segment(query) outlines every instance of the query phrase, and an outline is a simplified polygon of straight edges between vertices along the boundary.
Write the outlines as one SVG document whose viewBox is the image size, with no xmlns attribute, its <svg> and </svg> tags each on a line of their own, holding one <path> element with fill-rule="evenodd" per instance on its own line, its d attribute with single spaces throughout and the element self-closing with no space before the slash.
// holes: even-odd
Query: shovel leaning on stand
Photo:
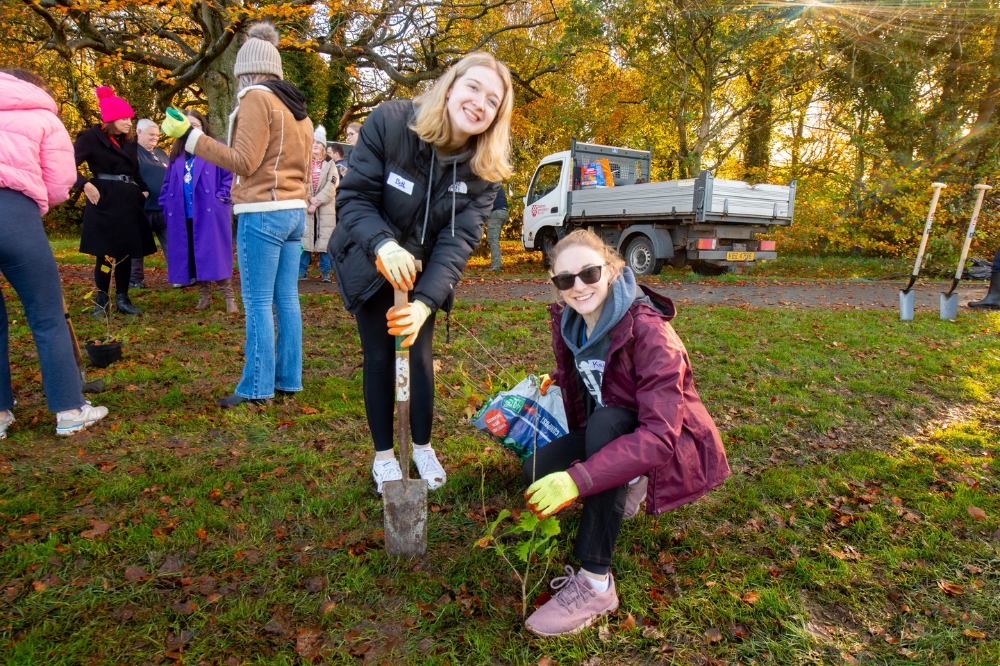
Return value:
<svg viewBox="0 0 1000 666">
<path fill-rule="evenodd" d="M 410 428 L 409 409 L 410 376 L 409 349 L 401 346 L 406 336 L 395 336 L 395 385 L 398 420 L 397 437 L 400 449 L 400 462 L 403 476 L 401 480 L 383 482 L 385 551 L 391 556 L 411 558 L 425 554 L 427 541 L 427 500 L 428 490 L 427 481 L 423 479 L 410 479 L 409 473 Z M 394 308 L 398 309 L 408 304 L 408 290 L 395 289 L 394 294 Z M 416 261 L 416 270 L 421 271 L 421 263 Z"/>
<path fill-rule="evenodd" d="M 943 183 L 935 182 L 931 186 L 934 190 L 922 237 L 913 270 L 907 285 L 899 293 L 900 315 L 900 321 L 912 321 L 914 314 L 914 296 L 912 288 L 918 276 L 932 225 L 941 190 L 947 186 Z"/>
<path fill-rule="evenodd" d="M 974 186 L 977 191 L 977 197 L 976 201 L 954 278 L 950 290 L 940 294 L 940 320 L 953 320 L 957 319 L 958 297 L 955 291 L 961 279 L 982 204 L 986 191 L 993 188 L 985 184 L 978 184 Z"/>
</svg>

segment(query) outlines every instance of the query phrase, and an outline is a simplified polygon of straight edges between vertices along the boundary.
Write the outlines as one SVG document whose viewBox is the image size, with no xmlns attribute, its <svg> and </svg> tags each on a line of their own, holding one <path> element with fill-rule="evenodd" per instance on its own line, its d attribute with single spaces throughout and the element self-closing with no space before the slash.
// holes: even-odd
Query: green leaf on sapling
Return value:
<svg viewBox="0 0 1000 666">
<path fill-rule="evenodd" d="M 539 522 L 539 520 L 532 511 L 525 511 L 520 514 L 518 527 L 522 531 L 528 533 L 533 532 Z"/>
<path fill-rule="evenodd" d="M 488 533 L 492 535 L 499 523 L 511 515 L 509 510 L 505 509 L 500 511 L 497 517 L 489 526 Z"/>
<path fill-rule="evenodd" d="M 541 534 L 546 540 L 560 534 L 560 527 L 559 520 L 554 516 L 549 516 L 540 522 L 538 527 Z"/>
</svg>

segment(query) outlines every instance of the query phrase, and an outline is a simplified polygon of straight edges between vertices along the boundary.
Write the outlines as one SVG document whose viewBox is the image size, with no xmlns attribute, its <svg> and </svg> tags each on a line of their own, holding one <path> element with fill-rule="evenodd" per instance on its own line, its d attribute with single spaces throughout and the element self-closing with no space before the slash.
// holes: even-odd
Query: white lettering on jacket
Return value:
<svg viewBox="0 0 1000 666">
<path fill-rule="evenodd" d="M 392 172 L 391 171 L 386 183 L 404 192 L 409 195 L 412 194 L 414 183 Z"/>
<path fill-rule="evenodd" d="M 466 182 L 462 181 L 457 181 L 447 188 L 449 192 L 464 193 L 462 194 L 468 193 L 468 188 Z"/>
</svg>

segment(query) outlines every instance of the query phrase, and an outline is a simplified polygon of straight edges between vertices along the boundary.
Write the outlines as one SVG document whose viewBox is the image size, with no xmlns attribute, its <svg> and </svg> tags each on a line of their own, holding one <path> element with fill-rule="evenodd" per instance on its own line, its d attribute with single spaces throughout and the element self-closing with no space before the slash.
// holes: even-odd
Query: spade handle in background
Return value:
<svg viewBox="0 0 1000 666">
<path fill-rule="evenodd" d="M 986 191 L 993 188 L 985 184 L 978 184 L 974 186 L 977 191 L 977 197 L 956 271 L 951 287 L 945 296 L 949 296 L 954 292 L 960 281 L 976 227 L 978 218 Z"/>
<path fill-rule="evenodd" d="M 947 187 L 946 183 L 934 182 L 931 186 L 934 190 L 922 237 L 913 270 L 907 286 L 902 291 L 905 293 L 909 293 L 918 276 L 928 240 L 930 231 L 933 221 L 941 190 Z"/>
<path fill-rule="evenodd" d="M 96 393 L 104 391 L 104 381 L 100 377 L 91 381 L 87 381 L 82 355 L 70 314 L 64 296 L 62 302 L 64 310 L 64 315 L 70 334 L 73 344 L 73 352 L 80 376 L 82 384 L 82 392 L 89 393 Z"/>
</svg>

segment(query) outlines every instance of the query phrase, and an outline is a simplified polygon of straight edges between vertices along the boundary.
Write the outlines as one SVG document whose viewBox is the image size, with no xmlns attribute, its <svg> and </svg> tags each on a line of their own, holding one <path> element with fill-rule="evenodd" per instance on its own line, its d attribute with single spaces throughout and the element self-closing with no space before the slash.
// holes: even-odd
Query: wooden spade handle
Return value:
<svg viewBox="0 0 1000 666">
<path fill-rule="evenodd" d="M 410 378 L 409 349 L 401 346 L 406 336 L 395 336 L 395 383 L 398 418 L 397 431 L 397 437 L 400 448 L 400 463 L 404 480 L 409 480 L 410 418 L 409 408 Z M 394 309 L 405 307 L 408 303 L 408 291 L 401 289 L 394 289 Z M 418 272 L 422 270 L 422 261 L 414 260 Z"/>
</svg>

